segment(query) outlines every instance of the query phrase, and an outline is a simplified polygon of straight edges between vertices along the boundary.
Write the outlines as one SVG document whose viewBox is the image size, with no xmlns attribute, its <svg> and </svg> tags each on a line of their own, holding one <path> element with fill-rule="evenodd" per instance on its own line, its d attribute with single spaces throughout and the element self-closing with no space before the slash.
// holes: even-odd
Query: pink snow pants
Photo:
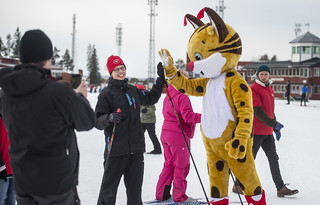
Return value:
<svg viewBox="0 0 320 205">
<path fill-rule="evenodd" d="M 184 193 L 186 192 L 187 184 L 186 178 L 189 172 L 190 164 L 190 155 L 183 136 L 182 133 L 179 133 L 166 130 L 162 130 L 161 137 L 161 142 L 163 147 L 164 155 L 164 165 L 157 184 L 156 191 L 156 198 L 161 201 L 167 200 L 163 198 L 164 194 L 167 195 L 170 193 L 165 193 L 165 187 L 173 185 L 172 192 L 172 197 L 175 202 L 183 202 L 189 197 Z M 190 147 L 190 138 L 186 136 L 189 147 Z"/>
</svg>

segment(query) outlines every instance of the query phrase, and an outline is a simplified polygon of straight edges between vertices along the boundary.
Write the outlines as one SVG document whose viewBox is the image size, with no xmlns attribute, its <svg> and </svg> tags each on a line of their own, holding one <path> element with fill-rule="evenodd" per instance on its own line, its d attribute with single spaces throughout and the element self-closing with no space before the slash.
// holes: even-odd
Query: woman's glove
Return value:
<svg viewBox="0 0 320 205">
<path fill-rule="evenodd" d="M 109 122 L 116 123 L 120 123 L 122 117 L 120 113 L 116 112 L 109 114 L 109 118 L 108 116 Z"/>
<path fill-rule="evenodd" d="M 273 129 L 276 135 L 277 142 L 278 141 L 279 141 L 281 137 L 281 132 L 280 131 L 284 126 L 280 123 L 277 121 Z"/>
</svg>

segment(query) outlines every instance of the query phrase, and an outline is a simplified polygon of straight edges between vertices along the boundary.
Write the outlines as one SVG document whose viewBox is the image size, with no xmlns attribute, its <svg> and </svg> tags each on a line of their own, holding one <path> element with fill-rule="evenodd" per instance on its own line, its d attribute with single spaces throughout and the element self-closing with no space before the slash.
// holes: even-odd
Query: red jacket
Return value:
<svg viewBox="0 0 320 205">
<path fill-rule="evenodd" d="M 6 166 L 7 175 L 9 176 L 12 175 L 12 170 L 9 161 L 9 156 L 8 152 L 9 144 L 8 134 L 3 121 L 1 117 L 0 120 L 0 153 L 3 161 Z"/>
<path fill-rule="evenodd" d="M 269 117 L 273 119 L 274 117 L 274 92 L 271 86 L 265 87 L 255 82 L 251 85 L 251 86 L 253 102 L 253 107 L 258 107 L 260 106 Z M 264 124 L 255 116 L 254 117 L 253 126 L 254 134 L 259 135 L 271 135 L 273 132 L 273 128 L 268 126 Z"/>
</svg>

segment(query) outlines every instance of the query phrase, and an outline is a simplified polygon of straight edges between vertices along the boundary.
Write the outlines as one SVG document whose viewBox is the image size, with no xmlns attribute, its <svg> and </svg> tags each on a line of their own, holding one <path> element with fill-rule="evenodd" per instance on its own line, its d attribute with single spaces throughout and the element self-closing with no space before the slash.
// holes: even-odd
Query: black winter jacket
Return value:
<svg viewBox="0 0 320 205">
<path fill-rule="evenodd" d="M 74 130 L 81 131 L 90 130 L 94 125 L 94 113 L 90 106 L 89 102 L 82 96 L 77 96 L 75 92 L 68 85 L 56 82 L 48 78 L 43 68 L 35 67 L 29 64 L 22 64 L 15 67 L 11 73 L 6 70 L 0 70 L 0 86 L 2 90 L 0 101 L 0 111 L 7 129 L 10 142 L 9 152 L 14 178 L 14 184 L 16 192 L 23 195 L 50 195 L 61 194 L 72 189 L 78 184 L 79 158 L 79 154 L 76 137 Z"/>
<path fill-rule="evenodd" d="M 146 93 L 127 83 L 127 79 L 121 81 L 110 78 L 108 86 L 102 90 L 99 96 L 95 111 L 96 113 L 96 128 L 102 130 L 104 129 L 104 133 L 106 138 L 106 147 L 112 135 L 113 123 L 109 123 L 108 117 L 110 113 L 115 112 L 120 108 L 122 117 L 121 121 L 116 127 L 111 151 L 110 156 L 118 156 L 130 154 L 145 153 L 145 141 L 140 120 L 140 105 L 151 105 L 156 103 L 159 99 L 163 90 L 164 82 L 159 77 L 156 82 L 156 83 L 150 91 Z M 105 158 L 107 154 L 107 146 L 105 152 Z"/>
</svg>

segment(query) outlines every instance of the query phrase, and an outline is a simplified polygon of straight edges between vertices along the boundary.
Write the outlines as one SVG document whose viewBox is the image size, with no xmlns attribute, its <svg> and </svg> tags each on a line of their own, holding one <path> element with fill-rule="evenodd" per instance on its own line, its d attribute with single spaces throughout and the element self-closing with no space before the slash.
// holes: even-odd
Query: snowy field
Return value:
<svg viewBox="0 0 320 205">
<path fill-rule="evenodd" d="M 272 205 L 288 205 L 319 204 L 320 184 L 320 178 L 319 174 L 320 162 L 319 158 L 320 136 L 319 132 L 320 128 L 319 118 L 320 116 L 320 101 L 310 101 L 307 107 L 300 107 L 300 102 L 293 102 L 288 106 L 284 100 L 276 100 L 276 114 L 278 121 L 284 125 L 282 132 L 282 138 L 276 144 L 280 161 L 280 167 L 285 184 L 289 183 L 288 187 L 294 189 L 299 189 L 300 193 L 292 197 L 280 198 L 276 197 L 276 189 L 272 180 L 267 160 L 263 151 L 260 148 L 256 161 L 256 166 L 262 185 L 266 192 L 267 204 Z M 83 205 L 96 205 L 103 172 L 103 154 L 105 145 L 103 132 L 94 128 L 90 131 L 77 133 L 80 152 L 80 173 L 78 190 Z M 145 201 L 151 200 L 155 198 L 155 189 L 157 181 L 163 165 L 163 155 L 149 155 L 145 154 L 145 163 L 144 180 L 142 194 L 142 199 Z M 206 156 L 199 129 L 199 125 L 197 125 L 194 138 L 191 142 L 192 152 L 195 161 L 207 194 L 209 197 L 209 182 L 207 173 Z M 192 197 L 199 197 L 204 198 L 204 194 L 201 187 L 193 165 L 191 164 L 190 172 L 187 179 L 188 183 L 187 194 Z M 165 96 L 164 93 L 156 105 L 157 110 L 156 112 L 157 116 L 156 131 L 159 139 L 163 120 L 162 113 L 162 103 Z M 118 189 L 117 200 L 117 205 L 126 205 L 126 196 L 125 187 L 122 179 Z M 195 112 L 201 112 L 202 108 L 202 97 L 190 97 Z M 93 108 L 95 108 L 98 94 L 93 94 L 89 93 L 88 98 Z M 147 133 L 145 133 L 146 141 L 146 152 L 151 151 L 153 147 Z M 230 201 L 239 201 L 238 196 L 230 191 L 229 195 Z M 231 190 L 232 182 L 231 177 L 229 185 Z"/>
</svg>

